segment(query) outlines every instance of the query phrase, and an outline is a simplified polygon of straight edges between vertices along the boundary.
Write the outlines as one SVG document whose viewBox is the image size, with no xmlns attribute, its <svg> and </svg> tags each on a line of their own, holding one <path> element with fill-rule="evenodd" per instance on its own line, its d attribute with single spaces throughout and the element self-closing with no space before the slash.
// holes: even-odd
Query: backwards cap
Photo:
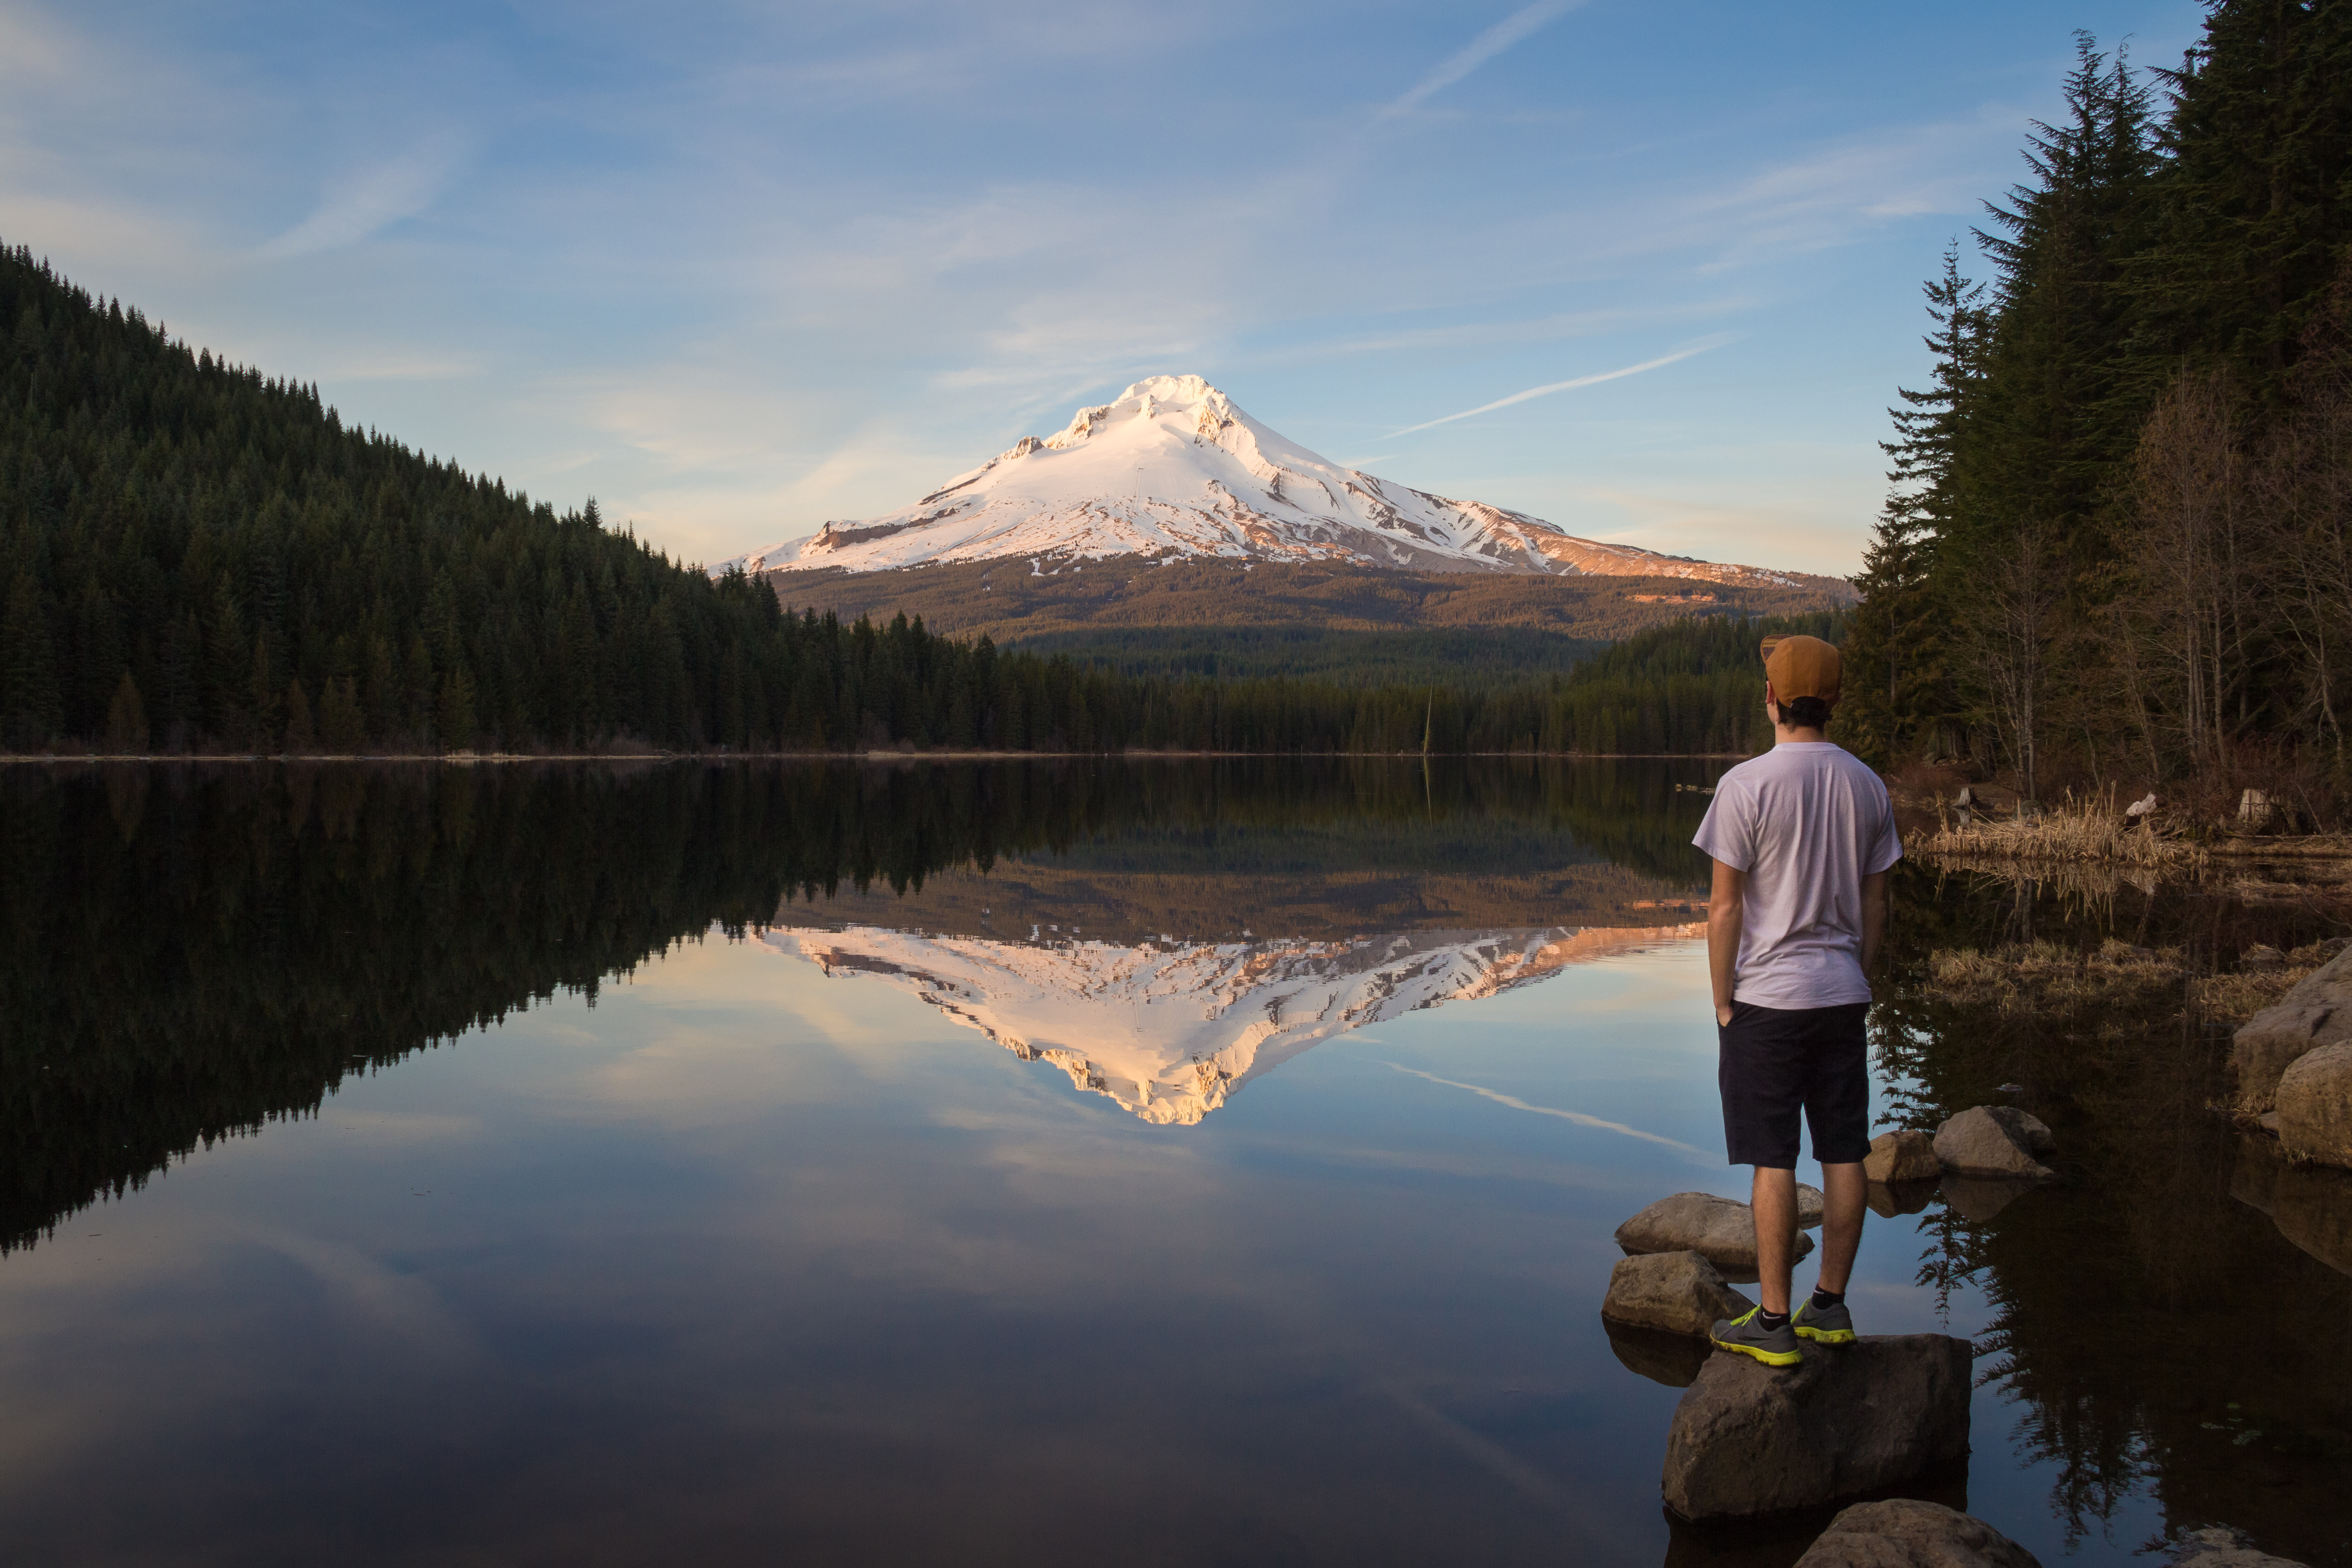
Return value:
<svg viewBox="0 0 2352 1568">
<path fill-rule="evenodd" d="M 1818 638 L 1801 634 L 1767 637 L 1760 645 L 1766 671 L 1778 700 L 1784 702 L 1808 696 L 1834 699 L 1839 694 L 1842 676 L 1841 654 L 1836 647 Z"/>
</svg>

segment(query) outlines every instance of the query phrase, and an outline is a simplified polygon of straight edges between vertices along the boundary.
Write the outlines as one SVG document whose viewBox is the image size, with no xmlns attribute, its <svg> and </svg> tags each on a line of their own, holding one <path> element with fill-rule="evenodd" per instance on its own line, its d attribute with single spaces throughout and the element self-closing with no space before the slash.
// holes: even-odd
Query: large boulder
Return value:
<svg viewBox="0 0 2352 1568">
<path fill-rule="evenodd" d="M 1821 1189 L 1800 1182 L 1795 1187 L 1798 1223 L 1801 1229 L 1817 1228 L 1823 1224 L 1825 1218 L 1825 1195 Z"/>
<path fill-rule="evenodd" d="M 2352 948 L 2347 948 L 2290 988 L 2278 1003 L 2255 1014 L 2234 1036 L 2231 1059 L 2237 1082 L 2239 1108 L 2252 1115 L 2273 1110 L 2277 1088 L 2285 1071 L 2305 1054 L 2325 1046 L 2352 1042 Z"/>
<path fill-rule="evenodd" d="M 1620 1225 L 1613 1237 L 1629 1255 L 1694 1250 L 1721 1270 L 1753 1278 L 1758 1268 L 1752 1217 L 1748 1205 L 1705 1193 L 1685 1191 L 1657 1201 Z M 1801 1259 L 1813 1249 L 1812 1239 L 1800 1230 L 1792 1257 Z"/>
<path fill-rule="evenodd" d="M 2352 1168 L 2352 1041 L 2317 1047 L 2292 1063 L 2282 1075 L 2276 1092 L 2276 1129 L 2282 1149 L 2292 1158 Z"/>
<path fill-rule="evenodd" d="M 1678 1405 L 1671 1426 L 1663 1478 L 1664 1500 L 1675 1512 L 1691 1521 L 1751 1515 L 1821 1505 L 1895 1486 L 1924 1471 L 1962 1459 L 1968 1452 L 1972 1353 L 1969 1342 L 1941 1334 L 1866 1336 L 1841 1347 L 1805 1346 L 1805 1359 L 1797 1367 L 1769 1368 L 1744 1355 L 1718 1352 L 1706 1363 Z"/>
<path fill-rule="evenodd" d="M 2290 1164 L 2276 1144 L 2265 1136 L 2242 1138 L 2230 1189 L 2233 1197 L 2265 1213 L 2287 1240 L 2336 1270 L 2352 1276 L 2352 1173 L 2319 1166 Z"/>
<path fill-rule="evenodd" d="M 1954 1116 L 1938 1127 L 1932 1141 L 1933 1151 L 1945 1173 L 1971 1176 L 2050 1180 L 2057 1175 L 2040 1160 L 2054 1148 L 2054 1139 L 2045 1124 L 2019 1108 L 2006 1106 L 1977 1106 Z"/>
<path fill-rule="evenodd" d="M 1857 1504 L 1842 1511 L 1799 1561 L 1794 1568 L 2040 1568 L 2038 1559 L 1984 1522 L 1968 1514 L 1931 1501 L 1895 1499 Z"/>
<path fill-rule="evenodd" d="M 1682 1334 L 1706 1336 L 1716 1320 L 1739 1317 L 1756 1304 L 1729 1286 L 1714 1265 L 1695 1250 L 1628 1256 L 1615 1263 L 1601 1310 L 1604 1317 L 1621 1322 Z"/>
<path fill-rule="evenodd" d="M 1884 1134 L 1873 1140 L 1864 1164 L 1865 1178 L 1870 1182 L 1892 1184 L 1935 1179 L 1942 1171 L 1931 1134 L 1916 1129 L 1905 1129 Z"/>
<path fill-rule="evenodd" d="M 2260 1552 L 2247 1532 L 2227 1526 L 2216 1526 L 2194 1531 L 2184 1536 L 2168 1560 L 2169 1568 L 2305 1568 L 2302 1563 Z"/>
</svg>

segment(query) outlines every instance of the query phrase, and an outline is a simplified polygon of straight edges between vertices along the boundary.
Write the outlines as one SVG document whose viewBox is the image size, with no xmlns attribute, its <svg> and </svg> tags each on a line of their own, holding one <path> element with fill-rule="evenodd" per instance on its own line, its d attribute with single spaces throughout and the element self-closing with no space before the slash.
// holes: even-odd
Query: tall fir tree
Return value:
<svg viewBox="0 0 2352 1568">
<path fill-rule="evenodd" d="M 1899 407 L 1888 410 L 1897 438 L 1881 445 L 1893 463 L 1887 476 L 1892 489 L 1864 554 L 1864 570 L 1851 580 L 1864 597 L 1852 618 L 1845 645 L 1845 694 L 1838 713 L 1838 737 L 1857 754 L 1883 767 L 1934 740 L 1932 727 L 1952 706 L 1948 657 L 1942 632 L 1949 610 L 1937 602 L 1937 549 L 1952 523 L 1954 457 L 1981 371 L 1985 286 L 1961 276 L 1957 243 L 1946 251 L 1942 273 L 1923 286 L 1933 329 L 1923 340 L 1931 355 L 1930 382 L 1922 392 L 1898 388 Z"/>
</svg>

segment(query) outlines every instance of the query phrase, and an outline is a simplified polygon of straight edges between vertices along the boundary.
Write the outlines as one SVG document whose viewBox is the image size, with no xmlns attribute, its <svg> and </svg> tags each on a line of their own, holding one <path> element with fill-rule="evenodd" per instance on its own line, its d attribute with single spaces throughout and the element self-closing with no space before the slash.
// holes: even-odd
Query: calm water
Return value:
<svg viewBox="0 0 2352 1568">
<path fill-rule="evenodd" d="M 1443 766 L 1411 764 L 635 769 L 15 769 L 0 777 L 7 951 L 0 1002 L 0 1555 L 23 1563 L 1787 1563 L 1787 1540 L 1673 1531 L 1657 1500 L 1678 1362 L 1671 1345 L 1612 1341 L 1597 1315 L 1620 1219 L 1669 1191 L 1746 1192 L 1721 1157 L 1692 832 L 1717 765 Z M 2178 1020 L 2001 1020 L 1896 997 L 1878 1010 L 1881 1119 L 1927 1124 L 2012 1081 L 2061 1134 L 2066 1187 L 1872 1220 L 1853 1298 L 1865 1332 L 1952 1331 L 1980 1351 L 1966 1504 L 2050 1562 L 2119 1563 L 2181 1529 L 2226 1521 L 2315 1565 L 2352 1556 L 2352 1277 L 2288 1240 L 2257 1200 L 2326 1251 L 2352 1231 L 2352 1196 L 2269 1170 L 2210 1114 L 2215 1043 Z M 2179 942 L 2224 964 L 2244 941 L 2319 935 L 2318 915 L 2119 890 L 2059 898 L 1913 875 L 1902 892 L 1901 949 L 2019 933 Z"/>
</svg>

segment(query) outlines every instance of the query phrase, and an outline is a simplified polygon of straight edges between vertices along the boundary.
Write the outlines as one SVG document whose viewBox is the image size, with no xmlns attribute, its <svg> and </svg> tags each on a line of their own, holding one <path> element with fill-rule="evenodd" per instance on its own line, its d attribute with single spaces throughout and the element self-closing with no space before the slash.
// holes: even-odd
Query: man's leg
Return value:
<svg viewBox="0 0 2352 1568">
<path fill-rule="evenodd" d="M 1822 1168 L 1825 1203 L 1820 1281 L 1822 1290 L 1842 1295 L 1847 1288 L 1864 1228 L 1867 1182 L 1862 1163 L 1823 1165 Z"/>
<path fill-rule="evenodd" d="M 1794 1170 L 1759 1166 L 1754 1168 L 1751 1187 L 1751 1210 L 1756 1239 L 1760 1304 L 1766 1312 L 1783 1316 L 1790 1311 L 1791 1277 L 1797 1225 Z M 1857 1239 L 1860 1222 L 1855 1222 Z"/>
</svg>

